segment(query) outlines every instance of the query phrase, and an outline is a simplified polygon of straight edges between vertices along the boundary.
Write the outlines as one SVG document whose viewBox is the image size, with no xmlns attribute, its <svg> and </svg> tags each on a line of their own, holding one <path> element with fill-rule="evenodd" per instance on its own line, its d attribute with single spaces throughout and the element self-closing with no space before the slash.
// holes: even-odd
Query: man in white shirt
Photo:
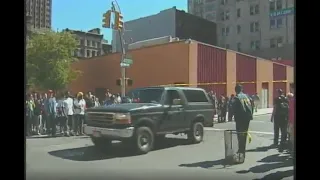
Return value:
<svg viewBox="0 0 320 180">
<path fill-rule="evenodd" d="M 82 91 L 77 94 L 77 98 L 74 102 L 75 110 L 75 131 L 76 135 L 83 135 L 83 131 L 84 117 L 86 107 L 86 103 L 84 99 Z"/>
<path fill-rule="evenodd" d="M 74 107 L 73 109 L 74 104 L 73 102 L 73 98 L 71 98 L 71 95 L 69 91 L 67 92 L 66 93 L 66 99 L 64 101 L 67 106 L 68 111 L 67 114 L 67 128 L 68 134 L 73 135 L 73 132 L 72 131 L 74 130 L 73 119 Z"/>
</svg>

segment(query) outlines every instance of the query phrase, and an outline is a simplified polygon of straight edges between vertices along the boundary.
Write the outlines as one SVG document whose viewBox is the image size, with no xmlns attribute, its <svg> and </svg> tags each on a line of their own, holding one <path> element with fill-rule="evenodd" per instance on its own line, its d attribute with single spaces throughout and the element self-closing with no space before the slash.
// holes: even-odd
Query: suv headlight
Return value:
<svg viewBox="0 0 320 180">
<path fill-rule="evenodd" d="M 131 124 L 131 117 L 130 113 L 116 113 L 115 116 L 115 123 L 118 124 Z"/>
</svg>

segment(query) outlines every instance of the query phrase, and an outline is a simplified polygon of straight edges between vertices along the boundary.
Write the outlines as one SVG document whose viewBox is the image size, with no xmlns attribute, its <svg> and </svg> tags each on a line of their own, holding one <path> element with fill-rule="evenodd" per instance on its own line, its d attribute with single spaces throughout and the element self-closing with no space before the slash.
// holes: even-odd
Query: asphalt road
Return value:
<svg viewBox="0 0 320 180">
<path fill-rule="evenodd" d="M 277 150 L 270 147 L 272 143 L 273 133 L 273 126 L 270 122 L 270 115 L 262 115 L 251 121 L 250 128 L 252 138 L 252 142 L 247 145 L 247 149 L 246 160 L 244 164 L 229 166 L 223 166 L 224 152 L 224 140 L 223 129 L 235 129 L 234 123 L 215 124 L 215 128 L 206 128 L 204 142 L 194 145 L 187 144 L 185 140 L 185 136 L 168 136 L 164 144 L 159 144 L 155 150 L 145 155 L 134 156 L 130 150 L 125 148 L 119 143 L 115 142 L 114 147 L 110 152 L 100 152 L 95 149 L 88 137 L 59 137 L 55 138 L 41 137 L 27 139 L 26 159 L 27 179 L 43 179 L 42 175 L 48 179 L 77 179 L 81 178 L 114 179 L 170 179 L 174 178 L 179 179 L 247 179 L 260 179 L 264 178 L 279 179 L 293 179 L 293 162 L 289 155 L 285 153 L 279 154 Z"/>
</svg>

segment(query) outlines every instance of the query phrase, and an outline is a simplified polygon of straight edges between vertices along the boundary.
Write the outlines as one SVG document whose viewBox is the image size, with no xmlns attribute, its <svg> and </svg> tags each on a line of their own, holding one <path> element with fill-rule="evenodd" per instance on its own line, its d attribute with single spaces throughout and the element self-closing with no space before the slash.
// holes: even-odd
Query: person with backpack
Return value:
<svg viewBox="0 0 320 180">
<path fill-rule="evenodd" d="M 236 95 L 234 97 L 232 103 L 234 117 L 236 124 L 236 128 L 238 140 L 238 144 L 239 146 L 237 154 L 239 157 L 239 159 L 237 163 L 243 163 L 245 159 L 245 154 L 246 144 L 249 126 L 250 121 L 253 119 L 253 110 L 252 101 L 250 97 L 246 94 L 243 93 L 243 88 L 241 85 L 237 84 L 235 88 Z"/>
<path fill-rule="evenodd" d="M 287 138 L 287 129 L 288 121 L 289 105 L 287 97 L 284 94 L 281 88 L 277 90 L 279 96 L 274 99 L 274 105 L 272 114 L 271 118 L 271 122 L 275 123 L 274 124 L 274 146 L 278 146 L 279 134 L 279 129 L 281 132 L 281 140 L 279 148 L 279 152 L 283 152 L 283 150 L 285 146 Z"/>
</svg>

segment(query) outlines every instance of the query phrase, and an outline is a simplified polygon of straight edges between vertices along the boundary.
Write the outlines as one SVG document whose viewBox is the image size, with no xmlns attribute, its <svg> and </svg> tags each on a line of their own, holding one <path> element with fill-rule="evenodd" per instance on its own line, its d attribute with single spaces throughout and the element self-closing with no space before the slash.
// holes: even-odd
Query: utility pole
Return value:
<svg viewBox="0 0 320 180">
<path fill-rule="evenodd" d="M 102 26 L 105 28 L 110 28 L 118 32 L 120 40 L 121 50 L 122 48 L 122 53 L 120 62 L 121 78 L 120 85 L 121 83 L 121 94 L 124 98 L 126 90 L 126 66 L 122 66 L 124 63 L 125 65 L 124 61 L 126 54 L 125 46 L 124 43 L 123 32 L 124 27 L 123 16 L 122 16 L 120 8 L 117 2 L 118 1 L 115 1 L 111 3 L 111 10 L 109 10 L 102 16 L 104 17 Z M 111 26 L 111 16 L 112 12 L 114 15 L 114 24 L 112 28 Z"/>
</svg>

